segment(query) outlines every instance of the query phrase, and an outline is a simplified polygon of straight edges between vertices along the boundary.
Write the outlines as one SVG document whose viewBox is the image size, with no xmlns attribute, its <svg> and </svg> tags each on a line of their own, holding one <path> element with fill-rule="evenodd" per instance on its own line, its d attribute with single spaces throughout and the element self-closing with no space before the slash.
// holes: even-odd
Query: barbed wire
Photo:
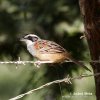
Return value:
<svg viewBox="0 0 100 100">
<path fill-rule="evenodd" d="M 25 93 L 19 95 L 13 98 L 9 99 L 10 100 L 17 100 L 25 96 L 26 95 L 33 93 L 35 91 L 39 90 L 43 88 L 51 85 L 57 83 L 66 82 L 68 84 L 72 84 L 72 82 L 71 81 L 75 79 L 80 79 L 85 77 L 96 76 L 100 75 L 100 73 L 95 73 L 97 74 L 84 75 L 80 75 L 76 77 L 71 77 L 67 76 L 66 78 L 58 80 L 53 81 L 45 84 L 37 88 L 31 90 Z M 22 64 L 25 65 L 29 63 L 35 64 L 35 62 L 33 61 L 22 61 L 20 58 L 20 56 L 17 61 L 0 61 L 0 64 L 14 64 L 18 65 Z M 85 63 L 87 62 L 92 63 L 90 62 L 96 63 L 100 63 L 100 60 L 96 60 L 94 61 L 78 61 L 80 62 L 84 62 Z M 72 61 L 64 61 L 67 62 L 74 62 Z"/>
<path fill-rule="evenodd" d="M 17 65 L 21 64 L 26 65 L 28 63 L 34 63 L 34 61 L 22 61 L 20 58 L 20 56 L 17 61 L 0 61 L 0 64 L 19 64 Z"/>
<path fill-rule="evenodd" d="M 69 74 L 66 78 L 62 79 L 53 81 L 40 86 L 40 87 L 33 89 L 25 93 L 19 95 L 8 100 L 17 100 L 29 94 L 31 94 L 36 91 L 44 88 L 45 87 L 55 84 L 64 82 L 68 84 L 72 84 L 71 80 L 72 82 L 72 80 L 86 78 L 84 77 L 96 76 L 100 75 L 100 73 L 96 73 L 96 74 L 82 75 L 81 75 L 74 77 L 69 77 Z"/>
<path fill-rule="evenodd" d="M 18 65 L 22 64 L 25 65 L 29 63 L 33 64 L 32 63 L 34 64 L 36 62 L 32 61 L 22 61 L 20 58 L 20 56 L 17 61 L 0 61 L 0 64 L 14 64 Z M 86 63 L 87 62 L 92 63 L 90 62 L 96 63 L 100 63 L 100 58 L 99 60 L 95 60 L 87 61 L 78 61 L 81 62 Z M 67 60 L 64 62 L 69 62 L 69 63 L 74 61 L 67 61 Z"/>
</svg>

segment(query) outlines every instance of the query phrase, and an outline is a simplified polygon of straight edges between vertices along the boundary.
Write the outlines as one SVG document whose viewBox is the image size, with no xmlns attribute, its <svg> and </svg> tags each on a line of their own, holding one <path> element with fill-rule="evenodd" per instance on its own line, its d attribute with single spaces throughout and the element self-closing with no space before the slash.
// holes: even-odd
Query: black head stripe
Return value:
<svg viewBox="0 0 100 100">
<path fill-rule="evenodd" d="M 33 38 L 30 36 L 28 36 L 27 39 L 32 41 L 33 43 Z"/>
<path fill-rule="evenodd" d="M 38 39 L 38 37 L 34 37 L 28 36 L 27 39 L 32 41 L 33 42 L 37 41 Z"/>
</svg>

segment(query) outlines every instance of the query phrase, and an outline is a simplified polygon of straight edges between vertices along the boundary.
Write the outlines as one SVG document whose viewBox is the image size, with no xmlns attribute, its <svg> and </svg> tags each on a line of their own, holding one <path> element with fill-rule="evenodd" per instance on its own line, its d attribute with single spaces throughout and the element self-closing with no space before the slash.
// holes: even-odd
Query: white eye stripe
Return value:
<svg viewBox="0 0 100 100">
<path fill-rule="evenodd" d="M 33 37 L 34 38 L 38 38 L 38 39 L 40 38 L 36 35 L 33 34 L 29 34 L 24 37 L 24 38 Z"/>
</svg>

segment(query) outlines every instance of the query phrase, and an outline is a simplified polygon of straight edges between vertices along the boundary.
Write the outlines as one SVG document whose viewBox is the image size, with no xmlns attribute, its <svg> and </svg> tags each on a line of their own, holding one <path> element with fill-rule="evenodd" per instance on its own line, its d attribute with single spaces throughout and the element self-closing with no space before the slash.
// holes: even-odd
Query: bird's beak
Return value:
<svg viewBox="0 0 100 100">
<path fill-rule="evenodd" d="M 25 39 L 24 38 L 20 38 L 20 41 L 25 41 Z"/>
<path fill-rule="evenodd" d="M 23 37 L 26 35 L 20 34 L 22 35 L 18 35 L 17 37 L 19 41 L 23 41 L 27 40 Z"/>
</svg>

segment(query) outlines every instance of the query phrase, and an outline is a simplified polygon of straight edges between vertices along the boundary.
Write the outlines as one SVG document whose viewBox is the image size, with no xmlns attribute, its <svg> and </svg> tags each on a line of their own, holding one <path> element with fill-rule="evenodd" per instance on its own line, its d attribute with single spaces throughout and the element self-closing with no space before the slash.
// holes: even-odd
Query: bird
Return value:
<svg viewBox="0 0 100 100">
<path fill-rule="evenodd" d="M 33 63 L 38 67 L 40 67 L 41 64 L 48 63 L 54 64 L 55 63 L 62 63 L 67 61 L 71 61 L 80 66 L 81 66 L 87 70 L 91 72 L 92 71 L 83 64 L 83 63 L 78 61 L 74 59 L 68 51 L 58 44 L 56 42 L 48 40 L 42 39 L 38 36 L 35 34 L 24 34 L 24 35 L 20 37 L 20 41 L 24 41 L 26 43 L 27 47 L 27 49 L 32 56 L 36 58 L 38 58 L 36 59 L 38 60 Z"/>
</svg>

